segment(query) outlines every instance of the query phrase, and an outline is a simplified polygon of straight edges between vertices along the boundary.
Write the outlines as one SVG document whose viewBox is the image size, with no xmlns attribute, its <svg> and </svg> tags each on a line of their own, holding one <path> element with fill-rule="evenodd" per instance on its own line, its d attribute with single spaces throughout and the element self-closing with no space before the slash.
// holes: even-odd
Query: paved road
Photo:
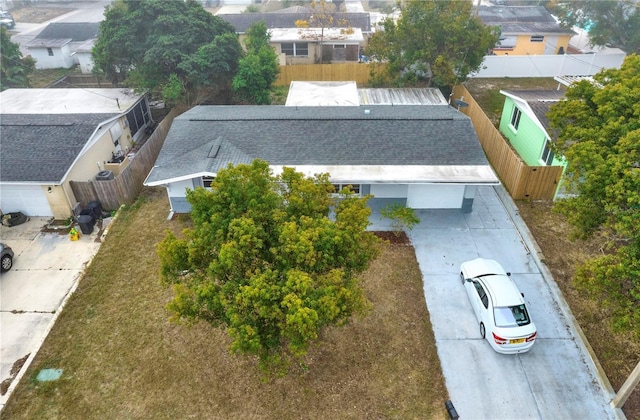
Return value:
<svg viewBox="0 0 640 420">
<path fill-rule="evenodd" d="M 492 187 L 479 187 L 471 214 L 445 210 L 419 211 L 421 222 L 410 234 L 423 276 L 425 299 L 429 310 L 442 367 L 450 397 L 461 419 L 610 419 L 623 417 L 621 410 L 614 410 L 608 405 L 613 395 L 606 382 L 601 380 L 593 363 L 569 320 L 562 313 L 570 313 L 563 300 L 557 295 L 557 287 L 550 276 L 545 276 L 538 266 L 527 242 L 531 240 L 517 229 L 498 196 Z M 478 325 L 459 277 L 459 263 L 478 257 L 493 258 L 501 262 L 524 294 L 531 315 L 538 328 L 538 339 L 530 352 L 520 355 L 502 355 L 493 351 L 488 343 L 480 337 Z"/>
</svg>

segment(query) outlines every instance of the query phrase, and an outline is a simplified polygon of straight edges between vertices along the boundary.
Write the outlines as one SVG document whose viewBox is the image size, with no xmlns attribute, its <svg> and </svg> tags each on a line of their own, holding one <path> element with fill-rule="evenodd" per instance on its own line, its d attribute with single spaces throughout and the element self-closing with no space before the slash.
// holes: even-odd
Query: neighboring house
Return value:
<svg viewBox="0 0 640 420">
<path fill-rule="evenodd" d="M 36 69 L 63 68 L 69 68 L 76 64 L 80 64 L 80 59 L 76 54 L 80 48 L 82 54 L 86 55 L 86 49 L 90 48 L 87 43 L 93 41 L 97 38 L 99 30 L 99 22 L 56 22 L 48 25 L 31 41 L 26 46 L 30 54 L 36 61 Z M 87 68 L 86 62 L 84 67 Z"/>
<path fill-rule="evenodd" d="M 94 66 L 94 62 L 92 54 L 92 50 L 95 44 L 96 38 L 88 40 L 77 47 L 76 52 L 71 54 L 77 59 L 80 69 L 83 74 L 91 74 Z"/>
<path fill-rule="evenodd" d="M 70 216 L 78 204 L 69 182 L 108 179 L 118 175 L 130 162 L 129 151 L 144 134 L 146 126 L 152 121 L 146 96 L 134 94 L 129 89 L 9 89 L 0 93 L 0 127 L 2 138 L 0 145 L 0 210 L 5 213 L 20 211 L 30 216 L 52 216 L 58 219 L 64 219 Z"/>
<path fill-rule="evenodd" d="M 550 131 L 547 114 L 551 106 L 564 98 L 564 92 L 559 90 L 534 90 L 504 91 L 500 90 L 501 94 L 506 95 L 499 127 L 500 131 L 507 139 L 525 163 L 530 166 L 561 166 L 566 167 L 566 161 L 561 157 L 555 156 L 550 146 L 553 141 L 553 135 Z"/>
<path fill-rule="evenodd" d="M 230 23 L 239 35 L 242 43 L 246 32 L 252 24 L 263 20 L 271 36 L 271 44 L 280 55 L 280 65 L 291 64 L 311 64 L 321 62 L 321 56 L 324 62 L 358 61 L 362 49 L 371 33 L 371 21 L 368 13 L 337 13 L 333 25 L 325 28 L 300 28 L 296 26 L 296 21 L 309 21 L 310 16 L 314 13 L 313 9 L 299 6 L 267 13 L 218 14 L 217 16 Z"/>
<path fill-rule="evenodd" d="M 198 106 L 175 118 L 156 163 L 144 184 L 150 186 L 163 186 L 167 189 L 172 213 L 183 213 L 191 211 L 185 196 L 187 189 L 209 186 L 219 170 L 231 164 L 249 163 L 258 158 L 266 160 L 277 175 L 285 167 L 292 167 L 308 175 L 327 172 L 337 189 L 350 184 L 357 194 L 373 194 L 371 205 L 376 206 L 395 201 L 415 209 L 460 209 L 465 212 L 471 212 L 476 185 L 498 185 L 499 181 L 486 159 L 470 119 L 450 106 L 436 105 L 367 105 L 357 106 Z M 375 94 L 370 93 L 365 97 L 374 98 Z"/>
<path fill-rule="evenodd" d="M 497 55 L 548 55 L 567 53 L 570 39 L 576 33 L 570 29 L 562 28 L 544 6 L 480 6 L 478 10 L 478 16 L 486 25 L 500 27 L 501 33 L 499 41 L 493 49 L 493 53 Z"/>
</svg>

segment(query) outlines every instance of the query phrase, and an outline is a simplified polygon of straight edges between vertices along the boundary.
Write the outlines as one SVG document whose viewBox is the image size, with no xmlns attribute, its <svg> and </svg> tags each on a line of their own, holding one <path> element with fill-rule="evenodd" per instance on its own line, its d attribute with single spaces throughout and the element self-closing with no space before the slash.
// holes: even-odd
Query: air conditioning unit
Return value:
<svg viewBox="0 0 640 420">
<path fill-rule="evenodd" d="M 95 180 L 110 180 L 114 179 L 114 175 L 112 171 L 108 170 L 103 170 L 105 171 L 101 171 L 96 175 Z"/>
</svg>

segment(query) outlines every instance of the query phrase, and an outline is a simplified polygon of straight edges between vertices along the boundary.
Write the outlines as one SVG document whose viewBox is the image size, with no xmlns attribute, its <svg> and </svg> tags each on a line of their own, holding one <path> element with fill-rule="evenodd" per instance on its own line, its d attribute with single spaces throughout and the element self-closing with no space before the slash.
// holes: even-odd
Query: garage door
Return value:
<svg viewBox="0 0 640 420">
<path fill-rule="evenodd" d="M 37 185 L 32 186 L 26 185 L 10 185 L 4 184 L 0 186 L 0 210 L 5 213 L 20 211 L 29 216 L 54 216 L 46 197 L 45 193 L 41 187 Z"/>
<path fill-rule="evenodd" d="M 465 187 L 464 185 L 424 184 L 409 184 L 407 195 L 407 207 L 415 209 L 450 209 L 461 208 L 463 200 Z"/>
</svg>

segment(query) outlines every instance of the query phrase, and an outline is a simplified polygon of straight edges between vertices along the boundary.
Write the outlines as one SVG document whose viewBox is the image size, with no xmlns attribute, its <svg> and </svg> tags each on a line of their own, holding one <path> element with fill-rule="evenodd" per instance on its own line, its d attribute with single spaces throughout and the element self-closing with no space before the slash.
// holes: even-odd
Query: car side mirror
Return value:
<svg viewBox="0 0 640 420">
<path fill-rule="evenodd" d="M 521 296 L 524 297 L 524 293 L 521 292 Z"/>
<path fill-rule="evenodd" d="M 510 277 L 512 275 L 510 274 L 512 273 L 508 272 L 505 274 Z"/>
</svg>

